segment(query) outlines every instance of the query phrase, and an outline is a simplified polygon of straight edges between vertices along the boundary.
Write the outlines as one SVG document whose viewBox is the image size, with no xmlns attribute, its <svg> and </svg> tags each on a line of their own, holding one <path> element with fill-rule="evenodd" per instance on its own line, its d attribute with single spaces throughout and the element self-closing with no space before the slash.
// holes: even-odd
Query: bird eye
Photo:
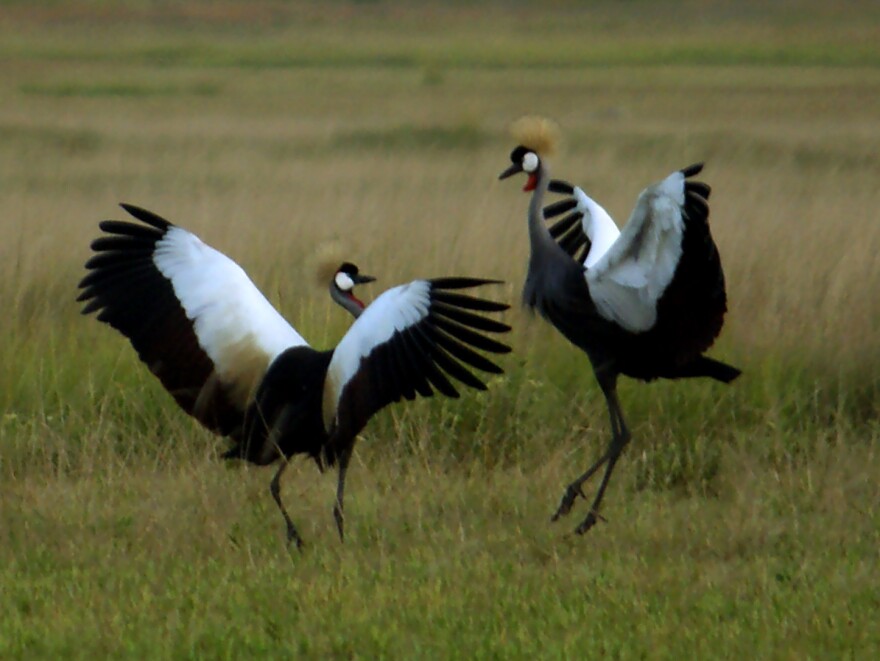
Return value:
<svg viewBox="0 0 880 661">
<path fill-rule="evenodd" d="M 539 159 L 537 155 L 533 152 L 527 152 L 522 159 L 522 166 L 523 170 L 527 173 L 532 173 L 536 171 L 538 167 L 539 163 Z"/>
<path fill-rule="evenodd" d="M 336 273 L 335 279 L 335 283 L 338 288 L 343 291 L 349 291 L 353 288 L 355 284 L 351 277 L 346 273 L 341 271 Z"/>
</svg>

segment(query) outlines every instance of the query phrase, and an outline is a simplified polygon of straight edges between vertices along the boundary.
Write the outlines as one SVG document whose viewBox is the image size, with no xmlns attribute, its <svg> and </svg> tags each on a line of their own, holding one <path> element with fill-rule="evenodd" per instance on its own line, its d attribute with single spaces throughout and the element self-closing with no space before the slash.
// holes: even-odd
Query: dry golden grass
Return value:
<svg viewBox="0 0 880 661">
<path fill-rule="evenodd" d="M 614 3 L 576 11 L 517 8 L 431 10 L 428 27 L 417 9 L 392 2 L 361 10 L 336 2 L 327 16 L 313 6 L 166 3 L 168 24 L 141 3 L 82 2 L 39 8 L 15 2 L 0 27 L 0 295 L 4 312 L 0 350 L 0 611 L 0 655 L 242 656 L 247 655 L 450 657 L 467 648 L 477 657 L 592 654 L 871 658 L 880 641 L 876 623 L 878 379 L 880 308 L 880 123 L 880 71 L 871 66 L 877 14 L 868 3 L 834 17 L 819 3 L 795 18 L 782 11 L 688 2 L 668 12 L 638 3 L 659 29 L 649 36 Z M 713 187 L 711 221 L 727 274 L 731 312 L 715 356 L 743 367 L 744 376 L 729 389 L 711 383 L 623 384 L 622 399 L 635 435 L 605 502 L 611 523 L 578 540 L 545 523 L 562 487 L 607 439 L 606 417 L 586 361 L 545 324 L 511 310 L 513 354 L 487 394 L 394 407 L 367 427 L 351 473 L 347 545 L 338 546 L 330 515 L 332 479 L 301 463 L 285 483 L 286 500 L 312 548 L 291 560 L 281 549 L 281 521 L 267 492 L 269 471 L 229 469 L 216 461 L 218 441 L 183 417 L 117 334 L 78 314 L 74 291 L 100 219 L 125 217 L 116 202 L 141 204 L 188 228 L 241 263 L 267 295 L 316 347 L 335 344 L 349 323 L 313 275 L 324 259 L 349 259 L 380 279 L 364 296 L 412 278 L 456 273 L 505 279 L 496 294 L 516 303 L 527 260 L 526 195 L 496 176 L 508 163 L 510 121 L 528 112 L 555 118 L 564 135 L 553 173 L 583 185 L 622 225 L 640 188 L 693 161 L 707 161 L 704 177 Z M 703 20 L 683 25 L 679 11 Z"/>
<path fill-rule="evenodd" d="M 744 355 L 776 348 L 808 349 L 828 362 L 862 362 L 865 351 L 876 352 L 880 233 L 876 220 L 879 131 L 871 111 L 880 96 L 880 77 L 872 70 L 845 73 L 852 81 L 843 87 L 837 70 L 782 72 L 775 70 L 706 72 L 689 69 L 625 70 L 631 88 L 610 85 L 607 71 L 541 72 L 457 72 L 438 87 L 425 86 L 398 71 L 270 71 L 222 83 L 219 97 L 93 98 L 35 96 L 15 91 L 28 79 L 93 80 L 94 72 L 82 64 L 66 67 L 53 64 L 5 71 L 5 86 L 15 92 L 0 117 L 3 219 L 0 275 L 18 316 L 30 314 L 44 288 L 75 281 L 97 218 L 121 215 L 114 205 L 121 200 L 143 204 L 190 228 L 243 263 L 255 280 L 292 305 L 284 311 L 299 321 L 298 303 L 305 297 L 324 308 L 324 292 L 311 286 L 309 254 L 329 244 L 380 277 L 383 285 L 426 274 L 460 271 L 520 281 L 528 247 L 522 231 L 525 197 L 495 179 L 511 146 L 504 129 L 520 108 L 542 101 L 544 113 L 560 120 L 568 146 L 554 164 L 554 171 L 587 187 L 622 224 L 639 189 L 676 167 L 706 159 L 705 179 L 714 186 L 712 223 L 728 275 L 731 311 L 724 341 Z M 187 79 L 192 74 L 134 69 L 125 74 L 139 80 L 153 76 Z"/>
</svg>

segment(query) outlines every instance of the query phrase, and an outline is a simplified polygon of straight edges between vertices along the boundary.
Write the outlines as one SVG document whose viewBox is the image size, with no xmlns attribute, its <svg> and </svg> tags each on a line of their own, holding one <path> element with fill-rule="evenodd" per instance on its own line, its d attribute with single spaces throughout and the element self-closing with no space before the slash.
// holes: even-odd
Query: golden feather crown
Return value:
<svg viewBox="0 0 880 661">
<path fill-rule="evenodd" d="M 341 241 L 331 240 L 319 244 L 312 253 L 308 261 L 307 270 L 309 270 L 314 274 L 316 284 L 323 287 L 328 286 L 331 282 L 335 274 L 342 263 L 346 261 L 347 252 Z"/>
<path fill-rule="evenodd" d="M 511 124 L 510 133 L 519 144 L 543 156 L 552 156 L 556 151 L 560 141 L 560 131 L 558 125 L 550 119 L 538 116 L 531 115 L 522 117 Z"/>
</svg>

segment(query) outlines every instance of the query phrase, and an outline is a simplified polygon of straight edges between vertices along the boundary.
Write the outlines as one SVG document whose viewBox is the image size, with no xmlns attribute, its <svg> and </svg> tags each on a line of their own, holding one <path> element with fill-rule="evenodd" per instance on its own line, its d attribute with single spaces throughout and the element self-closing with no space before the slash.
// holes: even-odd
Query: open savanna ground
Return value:
<svg viewBox="0 0 880 661">
<path fill-rule="evenodd" d="M 0 2 L 0 582 L 0 658 L 98 657 L 477 658 L 876 658 L 880 650 L 880 340 L 880 70 L 878 12 L 873 3 L 661 3 L 487 3 L 480 9 L 412 3 L 113 3 Z M 728 279 L 729 315 L 713 355 L 744 370 L 730 388 L 707 382 L 622 383 L 620 395 L 635 438 L 617 469 L 602 511 L 609 520 L 581 538 L 569 533 L 586 512 L 582 501 L 568 521 L 548 522 L 564 487 L 608 442 L 607 415 L 587 360 L 547 325 L 514 307 L 506 315 L 513 349 L 488 392 L 390 407 L 371 422 L 358 442 L 348 488 L 346 544 L 339 544 L 331 512 L 336 479 L 299 460 L 284 478 L 284 497 L 308 544 L 301 554 L 284 549 L 282 521 L 267 489 L 272 470 L 226 465 L 217 459 L 225 445 L 184 416 L 117 333 L 77 313 L 76 288 L 100 219 L 124 217 L 120 200 L 155 210 L 234 258 L 314 347 L 333 346 L 351 322 L 314 275 L 323 261 L 349 259 L 380 279 L 363 296 L 414 278 L 458 274 L 504 279 L 488 292 L 516 304 L 527 262 L 526 194 L 496 175 L 508 165 L 510 120 L 535 112 L 559 121 L 565 140 L 552 172 L 586 187 L 622 225 L 642 187 L 691 162 L 707 161 L 703 178 L 713 186 L 711 223 Z"/>
</svg>

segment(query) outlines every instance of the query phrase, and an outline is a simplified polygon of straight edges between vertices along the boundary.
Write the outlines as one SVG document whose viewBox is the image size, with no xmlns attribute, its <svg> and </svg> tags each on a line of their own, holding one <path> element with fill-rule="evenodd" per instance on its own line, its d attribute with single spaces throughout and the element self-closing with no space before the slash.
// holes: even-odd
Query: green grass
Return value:
<svg viewBox="0 0 880 661">
<path fill-rule="evenodd" d="M 20 90 L 26 94 L 59 97 L 134 97 L 177 96 L 190 94 L 202 96 L 216 96 L 220 91 L 220 86 L 209 82 L 195 83 L 187 87 L 175 85 L 147 85 L 122 82 L 96 83 L 57 82 L 59 83 L 22 84 Z"/>
<path fill-rule="evenodd" d="M 474 35 L 455 44 L 451 50 L 442 39 L 435 38 L 433 46 L 416 43 L 380 47 L 371 42 L 349 46 L 331 36 L 328 42 L 297 44 L 295 34 L 267 39 L 257 46 L 247 42 L 217 44 L 212 42 L 122 45 L 122 50 L 90 45 L 61 46 L 20 43 L 0 48 L 0 54 L 28 60 L 116 64 L 172 68 L 183 67 L 197 69 L 238 68 L 257 71 L 290 68 L 439 70 L 474 69 L 489 70 L 640 66 L 759 66 L 877 67 L 880 57 L 871 43 L 822 40 L 779 44 L 739 43 L 732 36 L 720 44 L 697 35 L 680 43 L 660 44 L 635 38 L 622 43 L 611 43 L 600 37 L 599 43 L 578 39 L 563 39 L 559 42 L 498 40 L 484 41 Z"/>
<path fill-rule="evenodd" d="M 33 126 L 15 122 L 0 123 L 0 138 L 8 148 L 12 145 L 20 153 L 24 151 L 49 149 L 65 155 L 74 155 L 96 152 L 100 145 L 101 137 L 97 131 L 71 128 Z"/>
<path fill-rule="evenodd" d="M 12 33 L 0 48 L 0 54 L 27 60 L 181 68 L 241 68 L 255 71 L 292 68 L 423 69 L 525 69 L 639 66 L 774 66 L 875 67 L 880 59 L 874 44 L 879 13 L 871 2 L 853 2 L 832 11 L 813 1 L 800 11 L 749 0 L 732 6 L 724 2 L 606 2 L 537 7 L 502 1 L 483 3 L 477 14 L 462 4 L 436 5 L 429 2 L 326 3 L 319 7 L 309 3 L 257 2 L 250 7 L 230 2 L 213 8 L 210 3 L 164 3 L 158 8 L 142 2 L 111 4 L 78 1 L 67 7 L 30 7 L 24 3 L 11 3 L 20 22 L 42 26 L 56 16 L 56 23 L 43 32 L 29 31 L 23 37 Z M 122 33 L 111 28 L 124 25 Z"/>
<path fill-rule="evenodd" d="M 280 540 L 280 518 L 267 497 L 265 471 L 225 471 L 209 458 L 195 459 L 192 467 L 112 468 L 95 487 L 56 478 L 7 495 L 15 510 L 4 535 L 3 656 L 191 656 L 233 658 L 246 655 L 455 658 L 465 651 L 476 658 L 593 655 L 674 658 L 687 654 L 712 657 L 871 657 L 878 650 L 875 570 L 879 538 L 876 484 L 860 482 L 859 454 L 840 446 L 813 462 L 813 473 L 793 468 L 737 481 L 739 491 L 724 491 L 715 498 L 695 500 L 661 492 L 628 493 L 615 488 L 612 521 L 587 540 L 565 536 L 571 522 L 551 526 L 546 519 L 556 492 L 556 469 L 522 472 L 516 469 L 472 476 L 391 463 L 367 450 L 368 464 L 354 469 L 347 545 L 337 544 L 330 514 L 330 480 L 315 481 L 312 466 L 299 471 L 288 492 L 311 544 L 303 553 L 285 553 Z M 734 450 L 728 459 L 744 467 L 752 465 Z"/>
</svg>

